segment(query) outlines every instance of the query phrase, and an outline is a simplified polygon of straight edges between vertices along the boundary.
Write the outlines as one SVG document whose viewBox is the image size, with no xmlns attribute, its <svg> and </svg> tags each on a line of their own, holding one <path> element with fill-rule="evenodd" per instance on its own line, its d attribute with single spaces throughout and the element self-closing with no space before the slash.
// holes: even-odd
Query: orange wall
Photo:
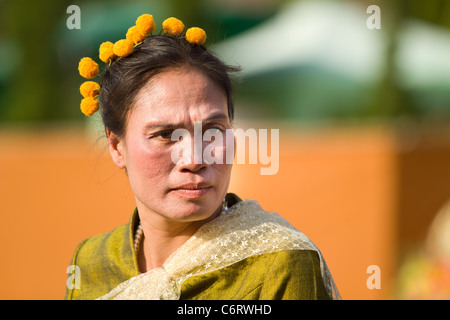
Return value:
<svg viewBox="0 0 450 320">
<path fill-rule="evenodd" d="M 327 130 L 306 133 L 280 129 L 280 167 L 277 176 L 263 176 L 259 174 L 260 165 L 234 165 L 230 190 L 243 198 L 256 199 L 267 210 L 276 211 L 312 239 L 322 252 L 344 299 L 390 299 L 397 260 L 397 195 L 398 182 L 396 178 L 397 162 L 395 156 L 396 143 L 391 134 L 382 130 L 361 129 L 355 130 Z M 2 214 L 0 251 L 2 255 L 0 267 L 0 299 L 62 299 L 65 292 L 66 270 L 75 246 L 85 238 L 111 229 L 127 222 L 134 207 L 134 201 L 124 173 L 115 168 L 110 159 L 104 139 L 94 140 L 88 137 L 82 128 L 69 128 L 65 130 L 42 132 L 5 131 L 0 133 L 0 206 Z M 366 287 L 367 267 L 374 264 L 381 268 L 382 290 L 370 290 Z"/>
</svg>

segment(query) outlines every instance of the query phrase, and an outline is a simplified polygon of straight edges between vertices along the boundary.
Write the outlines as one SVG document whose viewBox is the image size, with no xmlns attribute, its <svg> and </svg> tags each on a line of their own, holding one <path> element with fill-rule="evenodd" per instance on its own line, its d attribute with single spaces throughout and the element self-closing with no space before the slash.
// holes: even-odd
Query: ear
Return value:
<svg viewBox="0 0 450 320">
<path fill-rule="evenodd" d="M 111 131 L 107 128 L 106 131 L 109 147 L 109 151 L 111 155 L 112 159 L 116 166 L 122 169 L 126 168 L 126 164 L 124 154 L 124 141 L 117 136 Z"/>
</svg>

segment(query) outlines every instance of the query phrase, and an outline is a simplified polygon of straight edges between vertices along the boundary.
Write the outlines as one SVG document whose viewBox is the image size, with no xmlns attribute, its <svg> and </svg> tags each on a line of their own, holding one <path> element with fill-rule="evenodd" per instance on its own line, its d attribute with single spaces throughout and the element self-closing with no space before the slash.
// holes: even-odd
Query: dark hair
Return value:
<svg viewBox="0 0 450 320">
<path fill-rule="evenodd" d="M 135 97 L 148 80 L 157 74 L 167 70 L 184 66 L 192 67 L 204 74 L 224 90 L 227 98 L 228 114 L 231 122 L 234 116 L 234 108 L 232 96 L 232 85 L 229 73 L 239 71 L 239 68 L 226 65 L 203 46 L 189 43 L 183 37 L 184 35 L 175 36 L 161 35 L 153 35 L 148 37 L 139 45 L 135 47 L 132 54 L 124 58 L 117 59 L 103 72 L 101 81 L 100 106 L 104 126 L 121 138 L 125 134 L 126 119 L 128 112 L 132 107 Z"/>
</svg>

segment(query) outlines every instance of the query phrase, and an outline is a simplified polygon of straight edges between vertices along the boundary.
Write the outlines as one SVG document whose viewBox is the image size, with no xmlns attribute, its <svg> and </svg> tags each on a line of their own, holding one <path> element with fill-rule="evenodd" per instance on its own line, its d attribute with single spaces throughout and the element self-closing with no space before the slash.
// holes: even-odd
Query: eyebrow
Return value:
<svg viewBox="0 0 450 320">
<path fill-rule="evenodd" d="M 165 130 L 184 127 L 184 125 L 175 123 L 163 122 L 161 123 L 151 123 L 145 126 L 146 131 L 158 129 L 161 130 Z M 202 123 L 206 123 L 206 124 L 217 121 L 222 121 L 227 120 L 229 119 L 227 114 L 219 113 L 215 113 L 203 120 L 201 120 Z"/>
</svg>

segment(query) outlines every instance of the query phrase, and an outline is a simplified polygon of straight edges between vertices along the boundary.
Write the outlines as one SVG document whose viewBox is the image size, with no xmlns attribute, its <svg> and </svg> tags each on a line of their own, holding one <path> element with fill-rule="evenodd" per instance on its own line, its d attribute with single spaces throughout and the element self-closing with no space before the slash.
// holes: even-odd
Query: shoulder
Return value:
<svg viewBox="0 0 450 320">
<path fill-rule="evenodd" d="M 324 286 L 321 274 L 319 253 L 313 250 L 287 250 L 252 256 L 216 271 L 190 278 L 183 283 L 181 299 L 222 299 L 245 300 L 274 300 L 329 299 Z"/>
<path fill-rule="evenodd" d="M 76 247 L 72 261 L 76 265 L 82 265 L 87 264 L 91 265 L 96 262 L 100 262 L 104 257 L 105 255 L 118 253 L 117 252 L 128 242 L 126 241 L 128 225 L 127 224 L 118 227 L 111 231 L 90 237 L 84 240 Z"/>
<path fill-rule="evenodd" d="M 79 282 L 79 288 L 67 288 L 66 293 L 66 299 L 94 299 L 108 292 L 121 282 L 135 275 L 138 271 L 136 259 L 132 247 L 132 240 L 130 237 L 130 223 L 118 227 L 109 232 L 97 235 L 84 240 L 76 248 L 72 258 L 71 265 L 75 265 L 80 274 Z"/>
<path fill-rule="evenodd" d="M 311 270 L 316 270 L 317 266 L 320 272 L 320 257 L 318 252 L 314 250 L 284 250 L 276 253 L 276 254 L 271 265 L 271 271 L 277 271 L 280 267 L 286 273 L 293 273 L 297 274 Z M 290 266 L 290 268 L 286 268 L 286 266 Z"/>
<path fill-rule="evenodd" d="M 320 256 L 318 252 L 313 250 L 288 250 L 278 252 L 273 258 L 272 263 L 266 269 L 264 281 L 259 294 L 259 299 L 272 300 L 300 300 L 304 299 L 308 300 L 317 299 L 329 299 L 322 276 L 320 262 Z"/>
</svg>

